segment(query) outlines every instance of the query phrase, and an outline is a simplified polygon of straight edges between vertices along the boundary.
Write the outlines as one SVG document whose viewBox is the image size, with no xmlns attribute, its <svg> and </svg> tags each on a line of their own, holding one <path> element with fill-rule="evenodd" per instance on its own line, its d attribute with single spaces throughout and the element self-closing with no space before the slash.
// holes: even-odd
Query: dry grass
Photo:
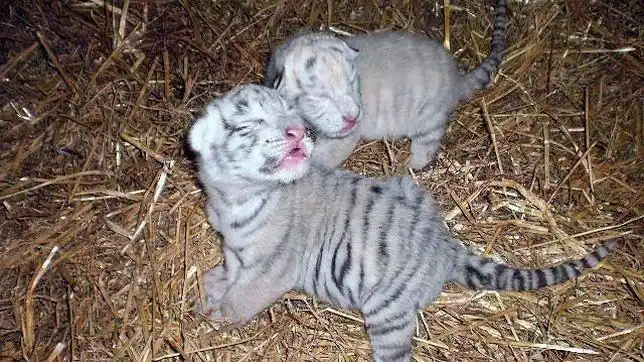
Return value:
<svg viewBox="0 0 644 362">
<path fill-rule="evenodd" d="M 448 12 L 431 2 L 315 1 L 179 1 L 27 0 L 2 4 L 0 34 L 0 276 L 0 359 L 40 361 L 75 360 L 195 361 L 318 360 L 353 361 L 369 359 L 368 343 L 357 312 L 332 309 L 300 294 L 289 294 L 242 329 L 222 328 L 189 313 L 197 297 L 200 273 L 221 261 L 220 241 L 204 219 L 203 201 L 182 146 L 194 110 L 236 84 L 260 80 L 263 62 L 269 48 L 300 28 L 326 26 L 353 33 L 383 28 L 409 29 L 444 40 L 466 68 L 477 64 L 489 49 L 490 0 L 454 0 Z M 644 322 L 643 224 L 644 210 L 644 61 L 644 7 L 640 0 L 611 1 L 537 0 L 510 3 L 509 53 L 494 87 L 465 103 L 456 113 L 434 168 L 412 175 L 438 199 L 450 229 L 470 246 L 526 268 L 582 255 L 602 240 L 618 237 L 622 242 L 607 262 L 573 282 L 533 293 L 473 293 L 451 284 L 437 303 L 420 313 L 414 356 L 417 361 L 446 360 L 643 361 Z M 388 174 L 408 157 L 406 141 L 365 143 L 346 167 L 373 176 Z"/>
</svg>

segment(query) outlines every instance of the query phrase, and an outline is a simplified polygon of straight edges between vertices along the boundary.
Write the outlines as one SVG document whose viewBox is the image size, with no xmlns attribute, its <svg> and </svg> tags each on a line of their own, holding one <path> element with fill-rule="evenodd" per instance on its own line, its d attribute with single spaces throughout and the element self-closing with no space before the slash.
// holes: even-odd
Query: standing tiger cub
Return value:
<svg viewBox="0 0 644 362">
<path fill-rule="evenodd" d="M 409 137 L 411 141 L 411 157 L 408 166 L 421 169 L 430 162 L 438 149 L 450 115 L 459 103 L 470 98 L 473 93 L 491 85 L 497 69 L 502 61 L 505 47 L 506 11 L 506 0 L 496 0 L 490 53 L 475 70 L 463 74 L 451 54 L 439 43 L 417 34 L 406 32 L 382 32 L 340 39 L 328 33 L 315 32 L 298 34 L 290 38 L 273 52 L 265 69 L 264 84 L 275 88 L 295 106 L 300 114 L 319 134 L 312 162 L 327 168 L 336 168 L 350 155 L 360 139 L 381 139 L 385 137 Z"/>
<path fill-rule="evenodd" d="M 375 361 L 410 361 L 416 311 L 432 303 L 440 294 L 446 282 L 456 281 L 471 289 L 530 290 L 566 281 L 580 275 L 582 269 L 594 266 L 607 255 L 613 243 L 609 242 L 582 259 L 563 263 L 553 267 L 534 270 L 516 269 L 473 254 L 456 242 L 443 225 L 439 212 L 431 197 L 407 177 L 380 179 L 364 178 L 345 171 L 318 169 L 309 165 L 313 145 L 304 130 L 303 121 L 273 89 L 255 85 L 246 85 L 234 89 L 208 106 L 205 115 L 197 119 L 189 134 L 189 143 L 197 156 L 198 174 L 207 197 L 207 214 L 210 222 L 224 237 L 223 250 L 225 261 L 203 275 L 207 300 L 206 311 L 217 311 L 216 317 L 244 324 L 291 289 L 301 290 L 340 307 L 359 309 L 363 314 Z"/>
</svg>

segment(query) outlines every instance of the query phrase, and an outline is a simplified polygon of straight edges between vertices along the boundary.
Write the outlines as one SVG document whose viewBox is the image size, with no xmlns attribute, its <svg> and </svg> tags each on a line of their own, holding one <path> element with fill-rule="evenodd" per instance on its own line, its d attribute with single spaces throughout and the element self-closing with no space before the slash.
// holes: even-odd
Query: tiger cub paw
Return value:
<svg viewBox="0 0 644 362">
<path fill-rule="evenodd" d="M 222 306 L 225 296 L 230 286 L 227 278 L 225 269 L 220 265 L 210 270 L 203 274 L 203 280 L 205 299 L 205 303 L 199 302 L 195 311 L 206 316 L 213 321 L 223 321 L 226 319 Z"/>
</svg>

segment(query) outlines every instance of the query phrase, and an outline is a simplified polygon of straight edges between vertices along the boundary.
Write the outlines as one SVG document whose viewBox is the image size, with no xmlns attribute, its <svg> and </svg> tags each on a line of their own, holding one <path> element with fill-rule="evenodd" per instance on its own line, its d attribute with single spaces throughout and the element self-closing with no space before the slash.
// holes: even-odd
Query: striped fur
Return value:
<svg viewBox="0 0 644 362">
<path fill-rule="evenodd" d="M 446 282 L 457 281 L 467 287 L 509 290 L 535 289 L 577 277 L 583 268 L 595 266 L 614 244 L 608 243 L 580 261 L 567 262 L 555 267 L 530 271 L 512 268 L 472 254 L 450 235 L 443 225 L 438 209 L 431 197 L 408 177 L 394 177 L 383 179 L 364 178 L 348 172 L 311 167 L 304 161 L 301 167 L 308 170 L 285 178 L 269 179 L 258 170 L 264 164 L 273 164 L 272 158 L 278 157 L 266 135 L 286 135 L 286 126 L 293 127 L 298 120 L 292 117 L 275 91 L 263 92 L 262 105 L 249 104 L 249 98 L 238 92 L 235 97 L 228 96 L 209 105 L 207 114 L 197 120 L 190 133 L 190 143 L 197 153 L 199 176 L 207 195 L 207 211 L 211 225 L 224 236 L 223 250 L 225 262 L 204 274 L 204 283 L 208 301 L 206 311 L 217 311 L 216 318 L 225 318 L 237 323 L 244 323 L 273 303 L 284 293 L 292 289 L 304 290 L 322 300 L 341 307 L 359 309 L 363 314 L 376 361 L 410 361 L 416 311 L 432 303 L 439 296 Z M 226 128 L 235 129 L 249 120 L 247 115 L 235 116 L 236 102 L 245 101 L 245 108 L 254 109 L 252 118 L 262 117 L 266 121 L 245 136 L 260 142 L 248 142 L 245 149 L 230 148 L 227 137 L 235 137 L 234 133 L 225 133 Z M 244 88 L 248 93 L 255 88 Z"/>
<path fill-rule="evenodd" d="M 505 47 L 506 11 L 506 0 L 496 0 L 490 54 L 480 65 L 470 72 L 463 74 L 452 56 L 440 43 L 410 32 L 380 32 L 341 39 L 327 33 L 304 33 L 293 36 L 273 52 L 265 70 L 264 84 L 277 88 L 297 108 L 301 115 L 322 137 L 317 141 L 313 162 L 327 168 L 336 168 L 350 155 L 360 139 L 381 139 L 385 137 L 409 137 L 412 141 L 409 167 L 422 168 L 432 160 L 439 147 L 450 115 L 459 102 L 469 99 L 473 93 L 491 85 L 495 74 L 502 61 Z M 359 118 L 352 129 L 346 119 Z"/>
</svg>

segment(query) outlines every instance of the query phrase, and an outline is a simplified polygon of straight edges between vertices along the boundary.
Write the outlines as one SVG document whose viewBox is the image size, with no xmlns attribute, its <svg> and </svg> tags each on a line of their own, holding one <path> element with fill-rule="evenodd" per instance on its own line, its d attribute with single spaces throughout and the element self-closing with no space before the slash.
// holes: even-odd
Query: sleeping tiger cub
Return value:
<svg viewBox="0 0 644 362">
<path fill-rule="evenodd" d="M 210 224 L 224 236 L 223 250 L 225 261 L 203 275 L 207 303 L 203 311 L 217 311 L 213 318 L 224 318 L 236 323 L 245 323 L 292 289 L 302 290 L 326 302 L 345 308 L 357 308 L 363 313 L 375 361 L 410 361 L 416 311 L 432 303 L 439 296 L 446 282 L 455 281 L 471 289 L 532 290 L 578 277 L 583 269 L 593 267 L 608 254 L 613 242 L 607 243 L 582 259 L 543 269 L 531 270 L 516 269 L 473 254 L 452 237 L 443 225 L 439 211 L 431 197 L 408 177 L 377 179 L 361 177 L 349 172 L 309 167 L 313 145 L 298 114 L 272 89 L 258 85 L 245 85 L 236 88 L 207 106 L 205 114 L 197 119 L 189 133 L 189 144 L 195 152 L 199 178 L 207 197 L 207 213 Z"/>
<path fill-rule="evenodd" d="M 430 162 L 439 148 L 450 115 L 459 103 L 470 98 L 475 92 L 491 85 L 495 74 L 502 61 L 505 48 L 506 8 L 506 0 L 496 0 L 490 52 L 480 65 L 463 75 L 454 58 L 440 43 L 410 32 L 375 32 L 371 34 L 339 38 L 324 32 L 308 32 L 295 35 L 273 51 L 264 72 L 264 84 L 275 88 L 295 106 L 304 120 L 312 126 L 319 136 L 313 156 L 313 162 L 327 168 L 335 168 L 345 161 L 361 139 L 377 140 L 386 137 L 409 137 L 411 141 L 410 168 L 420 169 Z"/>
</svg>

